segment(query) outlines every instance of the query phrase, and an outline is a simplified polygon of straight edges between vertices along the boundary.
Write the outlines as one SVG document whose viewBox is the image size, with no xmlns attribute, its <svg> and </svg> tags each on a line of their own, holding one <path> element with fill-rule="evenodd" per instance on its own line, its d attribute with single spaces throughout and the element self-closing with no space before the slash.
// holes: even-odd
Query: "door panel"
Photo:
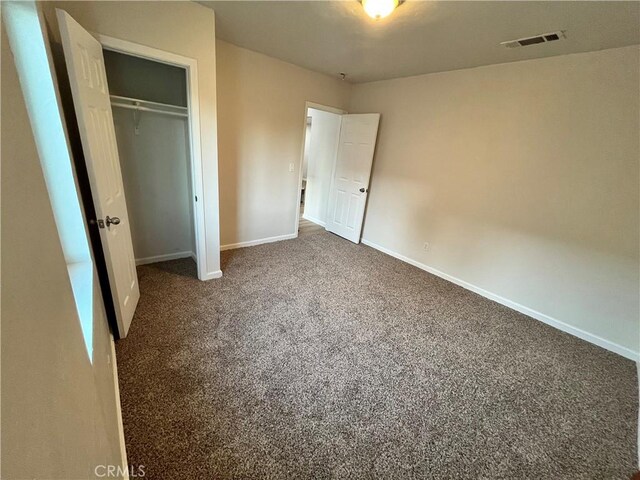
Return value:
<svg viewBox="0 0 640 480">
<path fill-rule="evenodd" d="M 118 154 L 110 101 L 101 44 L 64 11 L 57 9 L 57 14 L 76 115 L 97 218 L 104 221 L 107 217 L 116 217 L 120 220 L 119 224 L 105 224 L 100 229 L 100 236 L 106 262 L 110 286 L 115 308 L 119 338 L 126 336 L 140 296 L 128 217 Z"/>
<path fill-rule="evenodd" d="M 352 115 L 343 115 L 338 150 L 329 199 L 329 208 L 327 218 L 326 229 L 356 243 L 360 242 L 361 233 L 365 207 L 379 121 L 380 114 L 354 114 Z"/>
</svg>

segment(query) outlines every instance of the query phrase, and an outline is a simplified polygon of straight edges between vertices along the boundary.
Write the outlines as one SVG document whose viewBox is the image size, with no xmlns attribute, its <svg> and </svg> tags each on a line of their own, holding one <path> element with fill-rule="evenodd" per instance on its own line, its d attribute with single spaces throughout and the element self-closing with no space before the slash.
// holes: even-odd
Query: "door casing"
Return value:
<svg viewBox="0 0 640 480">
<path fill-rule="evenodd" d="M 299 207 L 301 200 L 301 195 L 303 176 L 303 168 L 306 138 L 307 132 L 307 122 L 308 110 L 310 108 L 340 115 L 346 114 L 347 111 L 338 108 L 315 103 L 306 100 L 305 104 L 304 115 L 302 123 L 302 145 L 299 164 L 299 176 L 297 184 L 297 197 L 294 224 L 294 230 L 293 234 L 294 238 L 298 238 L 299 220 Z M 332 168 L 332 173 L 335 166 L 335 164 Z"/>
<path fill-rule="evenodd" d="M 197 272 L 199 280 L 207 280 L 219 277 L 218 272 L 207 273 L 207 244 L 204 206 L 206 202 L 203 175 L 201 145 L 198 80 L 197 60 L 132 42 L 119 39 L 101 34 L 93 33 L 105 49 L 153 61 L 183 68 L 186 69 L 189 136 L 189 157 L 193 194 L 192 203 L 194 215 Z"/>
</svg>

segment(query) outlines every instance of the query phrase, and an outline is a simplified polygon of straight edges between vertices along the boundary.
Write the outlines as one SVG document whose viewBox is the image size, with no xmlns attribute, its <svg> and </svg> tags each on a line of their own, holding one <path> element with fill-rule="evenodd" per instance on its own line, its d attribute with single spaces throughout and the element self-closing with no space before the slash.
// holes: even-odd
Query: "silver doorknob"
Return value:
<svg viewBox="0 0 640 480">
<path fill-rule="evenodd" d="M 368 189 L 367 189 L 363 187 L 358 190 L 362 193 L 368 192 Z"/>
<path fill-rule="evenodd" d="M 117 217 L 111 217 L 107 216 L 105 222 L 108 228 L 111 224 L 116 225 L 120 224 L 120 219 Z"/>
</svg>

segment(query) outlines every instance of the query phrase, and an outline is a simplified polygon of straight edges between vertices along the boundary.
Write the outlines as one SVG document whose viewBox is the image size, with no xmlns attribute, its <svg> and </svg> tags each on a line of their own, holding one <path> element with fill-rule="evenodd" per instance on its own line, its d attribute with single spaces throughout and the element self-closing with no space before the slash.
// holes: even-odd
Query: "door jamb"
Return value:
<svg viewBox="0 0 640 480">
<path fill-rule="evenodd" d="M 92 32 L 105 49 L 137 57 L 184 68 L 186 72 L 187 82 L 187 98 L 189 133 L 189 150 L 192 190 L 193 199 L 191 198 L 193 209 L 195 234 L 197 272 L 199 280 L 207 280 L 212 278 L 207 272 L 205 215 L 204 210 L 205 199 L 202 163 L 198 83 L 197 60 L 132 42 Z"/>
<path fill-rule="evenodd" d="M 294 230 L 293 234 L 296 239 L 298 236 L 300 212 L 301 191 L 303 176 L 303 169 L 305 149 L 306 139 L 308 109 L 310 108 L 340 115 L 349 113 L 345 110 L 308 101 L 306 101 L 304 110 L 302 143 L 299 167 L 299 175 L 297 185 L 297 199 L 295 213 Z"/>
</svg>

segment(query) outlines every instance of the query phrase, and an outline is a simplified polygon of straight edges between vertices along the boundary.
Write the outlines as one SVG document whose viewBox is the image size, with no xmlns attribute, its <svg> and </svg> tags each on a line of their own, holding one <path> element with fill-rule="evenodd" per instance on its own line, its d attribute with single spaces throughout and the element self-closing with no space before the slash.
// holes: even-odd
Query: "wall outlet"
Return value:
<svg viewBox="0 0 640 480">
<path fill-rule="evenodd" d="M 423 246 L 424 251 L 429 251 L 430 249 L 430 244 L 429 242 L 425 242 Z"/>
<path fill-rule="evenodd" d="M 294 163 L 289 163 L 289 172 L 294 172 L 294 167 L 295 167 Z"/>
</svg>

